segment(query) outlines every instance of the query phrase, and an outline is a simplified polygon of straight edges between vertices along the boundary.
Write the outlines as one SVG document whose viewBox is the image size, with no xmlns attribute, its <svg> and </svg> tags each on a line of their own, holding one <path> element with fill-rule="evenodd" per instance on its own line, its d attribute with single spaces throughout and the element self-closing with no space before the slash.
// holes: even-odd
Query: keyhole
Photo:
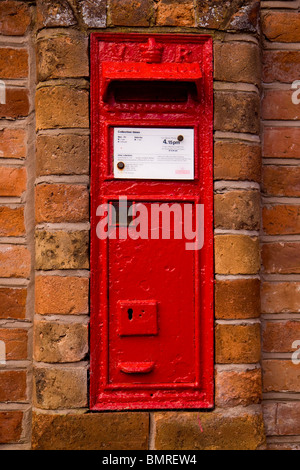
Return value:
<svg viewBox="0 0 300 470">
<path fill-rule="evenodd" d="M 131 322 L 133 318 L 133 309 L 129 308 L 131 309 L 128 309 L 128 317 Z"/>
</svg>

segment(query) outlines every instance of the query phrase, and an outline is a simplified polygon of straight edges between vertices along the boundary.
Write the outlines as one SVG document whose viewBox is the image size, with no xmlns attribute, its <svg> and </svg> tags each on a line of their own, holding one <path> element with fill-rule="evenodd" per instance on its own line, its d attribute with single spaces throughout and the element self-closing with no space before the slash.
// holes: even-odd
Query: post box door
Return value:
<svg viewBox="0 0 300 470">
<path fill-rule="evenodd" d="M 127 240 L 109 240 L 108 268 L 109 272 L 109 384 L 117 384 L 122 388 L 123 384 L 150 384 L 157 389 L 164 384 L 194 384 L 196 380 L 196 362 L 195 324 L 195 251 L 186 251 L 186 242 L 184 238 L 180 240 L 174 239 L 174 231 L 170 231 L 171 240 L 151 239 L 150 228 L 148 240 L 132 240 L 129 235 Z M 151 214 L 151 203 L 144 203 L 143 207 Z"/>
</svg>

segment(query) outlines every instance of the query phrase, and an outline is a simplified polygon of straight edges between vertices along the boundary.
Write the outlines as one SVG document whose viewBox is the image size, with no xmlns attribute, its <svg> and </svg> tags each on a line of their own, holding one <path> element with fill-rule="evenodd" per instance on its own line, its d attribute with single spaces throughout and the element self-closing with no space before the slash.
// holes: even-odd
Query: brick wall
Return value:
<svg viewBox="0 0 300 470">
<path fill-rule="evenodd" d="M 269 449 L 300 449 L 300 429 L 299 425 L 300 411 L 300 398 L 299 365 L 293 364 L 291 356 L 297 349 L 293 343 L 300 340 L 299 321 L 300 303 L 299 290 L 300 254 L 299 195 L 300 168 L 299 163 L 300 151 L 299 130 L 300 106 L 292 102 L 292 83 L 300 78 L 300 2 L 277 2 L 263 2 L 262 18 L 263 34 L 263 71 L 264 95 L 262 111 L 264 139 L 263 152 L 263 203 L 262 252 L 263 274 L 262 297 L 263 331 L 264 409 Z"/>
<path fill-rule="evenodd" d="M 262 411 L 260 270 L 260 236 L 263 241 L 263 333 L 265 416 L 270 446 L 282 445 L 279 435 L 298 434 L 288 419 L 291 407 L 295 414 L 298 408 L 283 400 L 295 400 L 297 370 L 290 360 L 290 347 L 295 337 L 299 298 L 297 280 L 297 237 L 299 225 L 297 203 L 297 111 L 290 101 L 290 82 L 297 78 L 293 63 L 297 63 L 297 38 L 298 2 L 262 2 L 264 37 L 263 77 L 266 87 L 261 89 L 261 40 L 259 26 L 259 1 L 249 0 L 236 2 L 180 0 L 142 0 L 137 3 L 130 0 L 43 0 L 28 2 L 0 1 L 0 64 L 8 75 L 1 77 L 8 86 L 7 105 L 1 105 L 0 180 L 0 283 L 0 336 L 12 350 L 10 361 L 0 369 L 0 435 L 2 446 L 30 446 L 31 423 L 33 449 L 266 449 Z M 215 112 L 215 223 L 216 409 L 211 413 L 186 412 L 88 413 L 89 342 L 88 338 L 89 304 L 89 33 L 96 30 L 211 34 L 214 40 Z M 264 192 L 263 225 L 261 229 L 261 125 L 260 116 L 262 92 L 264 128 Z M 4 54 L 14 54 L 14 67 Z M 31 363 L 33 367 L 33 392 L 31 388 Z M 33 261 L 34 233 L 35 237 L 35 257 Z M 30 328 L 34 318 L 34 336 Z M 298 439 L 288 439 L 292 446 Z M 4 428 L 11 427 L 11 436 Z"/>
<path fill-rule="evenodd" d="M 33 230 L 34 218 L 33 188 L 34 174 L 34 72 L 35 62 L 31 31 L 34 12 L 30 2 L 26 3 L 8 1 L 0 3 L 0 76 L 5 85 L 0 106 L 0 341 L 4 341 L 6 348 L 6 364 L 0 366 L 0 450 L 13 443 L 17 449 L 30 448 L 31 427 L 32 365 L 31 361 L 33 309 L 34 301 L 34 234 Z"/>
</svg>

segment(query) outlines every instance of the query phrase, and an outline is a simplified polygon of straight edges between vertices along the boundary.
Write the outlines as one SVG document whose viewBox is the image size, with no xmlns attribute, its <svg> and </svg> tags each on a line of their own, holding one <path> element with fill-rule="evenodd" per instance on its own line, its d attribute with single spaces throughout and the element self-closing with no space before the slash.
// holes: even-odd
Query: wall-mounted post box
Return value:
<svg viewBox="0 0 300 470">
<path fill-rule="evenodd" d="M 92 158 L 91 214 L 91 409 L 96 410 L 213 408 L 213 146 L 212 142 L 213 116 L 212 40 L 209 36 L 186 35 L 105 34 L 92 34 L 91 54 L 92 74 L 91 78 Z"/>
</svg>

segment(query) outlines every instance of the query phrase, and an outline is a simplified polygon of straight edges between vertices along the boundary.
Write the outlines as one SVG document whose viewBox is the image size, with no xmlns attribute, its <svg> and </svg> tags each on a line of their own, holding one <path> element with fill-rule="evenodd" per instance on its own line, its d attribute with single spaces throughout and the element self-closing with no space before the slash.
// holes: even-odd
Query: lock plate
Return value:
<svg viewBox="0 0 300 470">
<path fill-rule="evenodd" d="M 150 300 L 148 301 L 118 301 L 119 327 L 119 336 L 154 336 L 158 334 L 158 320 L 157 316 L 158 312 L 158 302 Z"/>
</svg>

